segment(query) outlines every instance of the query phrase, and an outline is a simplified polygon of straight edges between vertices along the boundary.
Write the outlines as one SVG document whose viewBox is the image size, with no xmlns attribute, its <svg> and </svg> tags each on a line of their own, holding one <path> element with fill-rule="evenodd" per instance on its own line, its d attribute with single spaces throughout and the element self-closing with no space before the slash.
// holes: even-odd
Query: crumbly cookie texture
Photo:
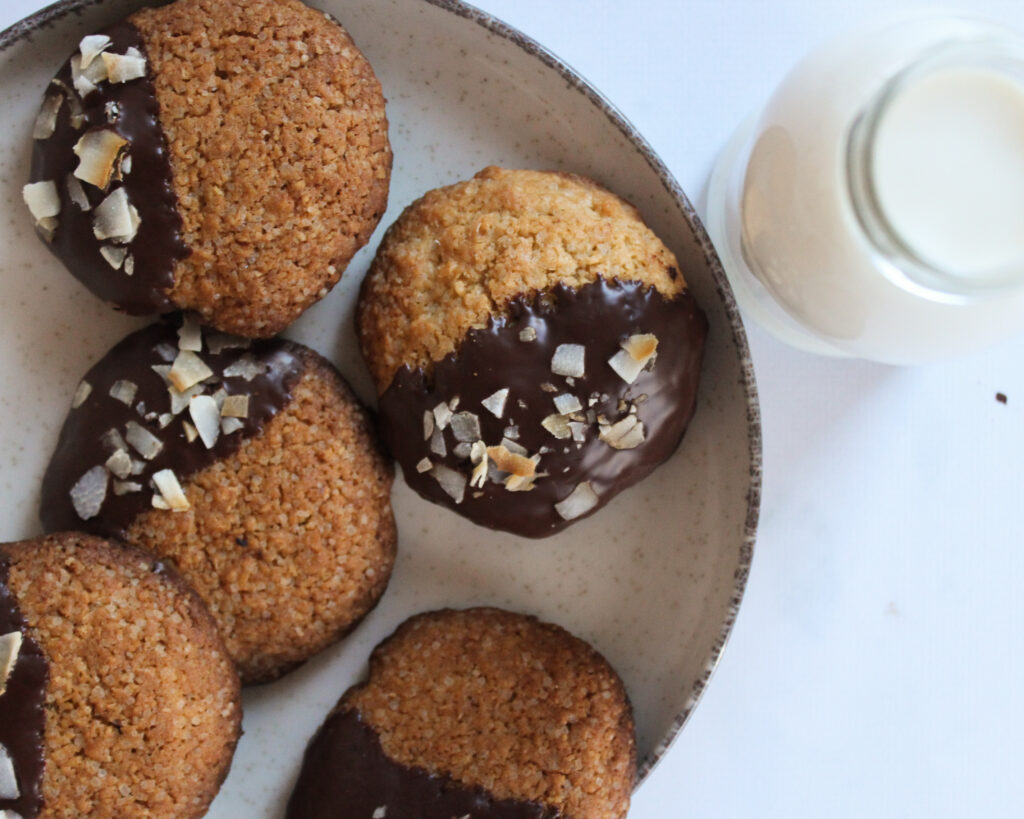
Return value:
<svg viewBox="0 0 1024 819">
<path fill-rule="evenodd" d="M 488 167 L 469 180 L 431 191 L 408 207 L 386 234 L 363 288 L 358 315 L 361 346 L 381 394 L 389 385 L 395 371 L 404 364 L 426 368 L 454 350 L 470 328 L 483 327 L 490 316 L 499 315 L 513 298 L 564 284 L 576 288 L 603 278 L 644 283 L 671 298 L 686 288 L 675 257 L 645 224 L 633 206 L 586 178 L 569 174 Z"/>
<path fill-rule="evenodd" d="M 177 264 L 171 297 L 181 308 L 194 310 L 219 329 L 253 337 L 272 337 L 335 284 L 352 256 L 368 239 L 385 209 L 392 160 L 381 87 L 370 66 L 346 32 L 333 20 L 295 0 L 179 0 L 171 5 L 144 9 L 128 19 L 142 32 L 170 154 L 184 241 L 193 252 Z"/>
<path fill-rule="evenodd" d="M 227 773 L 240 730 L 239 680 L 223 647 L 215 624 L 194 592 L 151 557 L 88 535 L 61 534 L 0 546 L 9 563 L 8 585 L 34 638 L 50 663 L 45 709 L 43 794 L 45 802 L 41 817 L 108 816 L 198 817 L 204 814 Z"/>
<path fill-rule="evenodd" d="M 635 778 L 635 749 L 631 709 L 619 676 L 593 648 L 557 626 L 494 608 L 431 612 L 408 620 L 371 656 L 369 683 L 346 694 L 338 709 L 355 708 L 379 736 L 385 754 L 399 763 L 449 775 L 462 784 L 481 787 L 499 799 L 522 799 L 553 807 L 571 819 L 619 819 L 626 815 Z"/>
<path fill-rule="evenodd" d="M 387 585 L 395 558 L 397 535 L 390 504 L 393 469 L 377 444 L 369 416 L 334 369 L 310 351 L 305 352 L 305 370 L 287 406 L 270 421 L 260 435 L 246 440 L 237 452 L 181 481 L 190 509 L 179 513 L 155 510 L 141 514 L 129 528 L 126 540 L 173 562 L 209 606 L 246 684 L 274 679 L 347 633 L 376 603 Z"/>
</svg>

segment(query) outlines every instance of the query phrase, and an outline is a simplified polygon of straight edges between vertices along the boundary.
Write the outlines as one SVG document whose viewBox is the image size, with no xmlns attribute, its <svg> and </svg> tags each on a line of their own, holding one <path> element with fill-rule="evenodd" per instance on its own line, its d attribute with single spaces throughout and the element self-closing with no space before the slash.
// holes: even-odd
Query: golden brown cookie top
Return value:
<svg viewBox="0 0 1024 819">
<path fill-rule="evenodd" d="M 48 666 L 43 733 L 42 817 L 71 815 L 191 817 L 203 815 L 226 775 L 240 731 L 241 710 L 237 677 L 220 641 L 216 626 L 194 592 L 153 557 L 91 536 L 68 533 L 0 546 L 0 557 L 6 565 L 6 584 L 26 624 L 26 637 L 39 646 Z"/>
<path fill-rule="evenodd" d="M 360 341 L 380 393 L 384 391 L 401 364 L 426 368 L 457 348 L 468 329 L 483 327 L 490 316 L 499 315 L 513 299 L 562 284 L 575 288 L 602 278 L 643 283 L 672 298 L 686 287 L 674 256 L 643 222 L 635 208 L 589 179 L 569 174 L 488 167 L 469 180 L 429 192 L 408 207 L 386 234 L 364 286 L 359 308 Z"/>
<path fill-rule="evenodd" d="M 179 0 L 173 4 L 138 12 L 129 19 L 142 33 L 160 107 L 160 120 L 168 141 L 184 241 L 193 252 L 177 266 L 172 298 L 180 307 L 196 310 L 221 330 L 269 337 L 282 329 L 336 282 L 349 259 L 367 240 L 385 208 L 391 160 L 381 87 L 371 68 L 343 28 L 324 14 L 293 0 Z"/>
<path fill-rule="evenodd" d="M 589 645 L 556 626 L 498 609 L 479 608 L 460 611 L 445 610 L 420 615 L 405 622 L 371 657 L 369 683 L 347 693 L 337 711 L 355 710 L 378 736 L 385 755 L 397 763 L 452 777 L 463 786 L 478 787 L 497 799 L 523 800 L 544 806 L 569 819 L 609 819 L 626 815 L 635 777 L 635 751 L 631 708 L 621 682 L 607 662 Z"/>
</svg>

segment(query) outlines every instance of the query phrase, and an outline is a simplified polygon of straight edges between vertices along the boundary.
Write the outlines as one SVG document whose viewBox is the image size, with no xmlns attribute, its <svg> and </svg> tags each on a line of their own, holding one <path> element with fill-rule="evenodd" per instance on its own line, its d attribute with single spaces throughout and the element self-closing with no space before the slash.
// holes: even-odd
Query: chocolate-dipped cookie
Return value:
<svg viewBox="0 0 1024 819">
<path fill-rule="evenodd" d="M 620 819 L 626 815 L 636 774 L 634 732 L 630 704 L 617 674 L 593 648 L 559 627 L 525 616 L 491 608 L 434 611 L 411 618 L 371 654 L 368 682 L 347 691 L 310 743 L 287 812 L 288 819 L 319 819 L 329 816 L 364 819 L 450 819 L 456 817 L 519 819 Z"/>
<path fill-rule="evenodd" d="M 174 564 L 207 603 L 245 682 L 272 680 L 345 634 L 374 606 L 386 587 L 395 556 L 396 530 L 390 504 L 392 469 L 377 443 L 369 415 L 334 368 L 314 351 L 287 340 L 248 340 L 203 330 L 197 324 L 161 322 L 126 337 L 89 371 L 78 388 L 43 483 L 40 518 L 48 532 L 75 528 L 121 539 Z"/>
<path fill-rule="evenodd" d="M 588 179 L 566 174 L 491 168 L 468 181 L 431 191 L 408 208 L 386 234 L 362 290 L 358 310 L 360 344 L 378 388 L 382 434 L 413 489 L 480 524 L 532 537 L 544 537 L 599 509 L 621 490 L 642 479 L 675 450 L 693 414 L 707 323 L 687 288 L 673 253 L 644 225 L 636 209 Z"/>
<path fill-rule="evenodd" d="M 126 312 L 141 315 L 190 309 L 217 329 L 252 337 L 272 337 L 336 284 L 351 257 L 368 239 L 385 209 L 391 162 L 383 95 L 371 67 L 340 24 L 295 0 L 179 0 L 169 5 L 144 9 L 98 34 L 85 37 L 48 87 L 35 127 L 31 181 L 24 192 L 41 236 L 71 272 L 96 295 Z"/>
<path fill-rule="evenodd" d="M 211 617 L 197 596 L 176 574 L 150 555 L 87 535 L 64 533 L 17 543 L 0 544 L 0 815 L 33 818 L 80 816 L 137 817 L 202 817 L 227 774 L 240 731 L 241 711 L 238 678 Z"/>
</svg>

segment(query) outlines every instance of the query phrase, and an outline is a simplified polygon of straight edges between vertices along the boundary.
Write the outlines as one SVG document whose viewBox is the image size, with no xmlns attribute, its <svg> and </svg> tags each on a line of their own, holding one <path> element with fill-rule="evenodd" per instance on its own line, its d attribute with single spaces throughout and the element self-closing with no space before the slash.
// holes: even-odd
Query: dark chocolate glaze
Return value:
<svg viewBox="0 0 1024 819">
<path fill-rule="evenodd" d="M 449 776 L 433 774 L 425 769 L 396 763 L 385 754 L 376 733 L 354 709 L 333 712 L 311 741 L 286 812 L 286 819 L 371 819 L 384 808 L 383 819 L 482 819 L 560 819 L 562 812 L 536 802 L 512 799 L 496 799 L 482 788 L 463 785 Z"/>
<path fill-rule="evenodd" d="M 140 315 L 168 312 L 176 308 L 167 294 L 174 282 L 174 264 L 191 253 L 181 238 L 182 223 L 172 185 L 172 173 L 165 136 L 159 121 L 159 108 L 151 75 L 139 79 L 117 84 L 104 81 L 81 102 L 85 123 L 78 129 L 71 124 L 71 104 L 65 92 L 54 135 L 34 143 L 31 182 L 55 180 L 61 199 L 59 222 L 50 249 L 87 288 L 102 299 L 131 314 Z M 84 212 L 69 197 L 66 178 L 79 164 L 72 148 L 86 131 L 93 128 L 113 130 L 128 141 L 131 169 L 122 182 L 113 181 L 106 192 L 84 182 L 82 186 L 94 209 L 111 191 L 123 186 L 142 220 L 137 235 L 127 247 L 134 259 L 134 272 L 131 276 L 110 266 L 98 252 L 103 243 L 95 238 L 92 228 L 94 211 Z M 114 41 L 107 51 L 123 55 L 130 46 L 146 52 L 138 29 L 125 21 L 101 31 Z M 56 76 L 73 95 L 70 61 L 66 62 Z M 115 103 L 120 113 L 115 122 L 108 122 L 106 104 Z M 61 93 L 59 85 L 51 84 L 45 94 Z"/>
<path fill-rule="evenodd" d="M 205 383 L 207 395 L 223 387 L 227 394 L 249 394 L 249 412 L 240 431 L 220 435 L 211 450 L 198 438 L 189 443 L 181 420 L 192 422 L 187 408 L 161 429 L 158 416 L 171 411 L 171 399 L 164 379 L 151 367 L 170 363 L 156 351 L 163 344 L 178 349 L 177 322 L 159 322 L 130 335 L 115 346 L 83 378 L 93 388 L 83 405 L 69 412 L 43 481 L 40 518 L 46 532 L 77 530 L 120 539 L 137 515 L 152 508 L 151 475 L 169 467 L 180 481 L 237 450 L 245 438 L 255 436 L 292 399 L 291 391 L 304 370 L 304 347 L 281 339 L 250 341 L 245 348 L 228 348 L 217 354 L 210 353 L 206 343 L 213 334 L 204 330 L 204 350 L 198 354 L 215 375 Z M 80 519 L 71 501 L 70 491 L 81 476 L 93 467 L 104 464 L 113 451 L 101 439 L 111 429 L 117 429 L 123 438 L 128 420 L 138 422 L 164 443 L 160 453 L 146 464 L 144 473 L 127 478 L 144 486 L 141 491 L 115 496 L 111 482 L 99 515 L 89 520 Z M 264 366 L 264 372 L 250 381 L 240 376 L 223 377 L 223 370 L 248 355 Z M 108 394 L 115 381 L 124 379 L 134 382 L 139 387 L 131 408 Z M 143 463 L 142 456 L 129 447 L 130 456 Z M 138 411 L 142 401 L 144 414 Z"/>
<path fill-rule="evenodd" d="M 479 524 L 529 537 L 549 536 L 570 524 L 554 508 L 582 482 L 588 480 L 600 499 L 593 513 L 620 491 L 645 477 L 674 452 L 694 412 L 707 321 L 688 292 L 670 300 L 640 283 L 599 280 L 575 290 L 561 285 L 527 299 L 514 299 L 504 316 L 491 318 L 486 328 L 470 330 L 456 351 L 433 365 L 432 375 L 403 365 L 379 400 L 383 438 L 398 461 L 410 486 L 425 498 L 450 507 Z M 469 475 L 470 461 L 454 456 L 452 432 L 446 431 L 447 456 L 439 459 L 423 438 L 423 412 L 459 396 L 458 408 L 478 415 L 485 444 L 499 445 L 505 428 L 513 423 L 520 430 L 518 442 L 533 456 L 546 446 L 553 450 L 541 456 L 534 490 L 511 493 L 501 484 L 487 480 L 482 490 L 467 486 L 463 501 L 457 504 L 428 472 L 417 472 L 417 464 L 426 457 Z M 561 393 L 574 393 L 584 406 L 614 422 L 626 414 L 619 401 L 637 402 L 637 415 L 645 427 L 646 439 L 635 449 L 616 450 L 598 439 L 598 425 L 588 424 L 584 443 L 554 438 L 540 423 L 546 416 L 556 412 L 552 398 Z M 655 363 L 629 386 L 607 363 L 627 337 L 651 332 L 659 339 Z M 585 348 L 585 375 L 572 384 L 551 372 L 552 355 L 560 344 L 582 344 Z M 511 389 L 502 420 L 481 406 L 481 400 L 504 388 Z M 534 341 L 520 341 L 520 332 L 529 326 L 537 333 Z M 591 394 L 608 397 L 588 408 Z M 557 392 L 544 392 L 541 384 L 555 385 Z"/>
<path fill-rule="evenodd" d="M 9 558 L 0 546 L 0 635 L 20 631 L 23 637 L 19 656 L 6 685 L 6 690 L 0 696 L 0 743 L 6 748 L 12 759 L 21 796 L 14 800 L 0 799 L 0 810 L 11 810 L 28 819 L 38 815 L 43 805 L 42 782 L 44 765 L 43 738 L 45 719 L 44 704 L 49 678 L 48 663 L 38 643 L 29 636 L 27 626 L 8 585 Z"/>
</svg>

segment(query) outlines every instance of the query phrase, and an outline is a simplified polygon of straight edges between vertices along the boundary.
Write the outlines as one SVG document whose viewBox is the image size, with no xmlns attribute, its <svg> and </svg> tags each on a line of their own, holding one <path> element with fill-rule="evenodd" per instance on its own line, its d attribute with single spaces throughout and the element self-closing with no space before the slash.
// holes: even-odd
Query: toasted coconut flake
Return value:
<svg viewBox="0 0 1024 819">
<path fill-rule="evenodd" d="M 473 469 L 469 483 L 470 487 L 481 489 L 483 488 L 487 479 L 489 463 L 485 452 L 484 457 Z"/>
<path fill-rule="evenodd" d="M 430 459 L 425 457 L 419 461 L 416 465 L 416 469 L 418 473 L 422 473 L 429 472 L 433 468 L 433 464 Z"/>
<path fill-rule="evenodd" d="M 78 385 L 72 401 L 71 408 L 76 409 L 80 407 L 88 398 L 92 391 L 92 385 L 83 379 Z"/>
<path fill-rule="evenodd" d="M 211 333 L 207 335 L 206 342 L 210 353 L 215 355 L 219 354 L 226 349 L 233 349 L 238 348 L 243 349 L 248 348 L 251 344 L 251 340 L 225 333 Z"/>
<path fill-rule="evenodd" d="M 169 364 L 172 364 L 178 353 L 178 349 L 174 346 L 165 342 L 163 342 L 152 349 L 161 359 Z M 158 371 L 166 383 L 168 383 L 169 366 L 164 371 Z M 156 371 L 156 365 L 152 368 Z"/>
<path fill-rule="evenodd" d="M 430 451 L 439 457 L 444 458 L 447 454 L 447 449 L 442 430 L 436 426 L 430 438 Z"/>
<path fill-rule="evenodd" d="M 509 388 L 502 388 L 481 401 L 482 406 L 488 410 L 497 418 L 501 419 L 504 415 L 506 405 L 509 393 Z"/>
<path fill-rule="evenodd" d="M 572 394 L 567 393 L 556 396 L 553 400 L 556 410 L 563 415 L 568 415 L 572 413 L 581 411 L 584 408 L 578 398 Z"/>
<path fill-rule="evenodd" d="M 463 411 L 453 414 L 450 421 L 452 433 L 457 441 L 471 443 L 481 438 L 481 430 L 478 416 L 467 411 Z"/>
<path fill-rule="evenodd" d="M 221 411 L 225 400 L 228 394 L 224 388 L 220 386 L 212 395 L 216 403 L 218 411 Z"/>
<path fill-rule="evenodd" d="M 552 383 L 548 382 L 545 382 L 540 385 L 541 390 L 547 393 L 557 393 L 559 388 Z"/>
<path fill-rule="evenodd" d="M 104 105 L 104 112 L 106 120 L 110 124 L 116 123 L 120 117 L 121 113 L 120 105 L 114 101 L 107 101 Z"/>
<path fill-rule="evenodd" d="M 105 245 L 100 247 L 99 251 L 101 255 L 113 269 L 120 269 L 124 262 L 128 252 L 126 248 L 112 245 Z"/>
<path fill-rule="evenodd" d="M 571 432 L 568 419 L 560 414 L 557 413 L 546 416 L 541 422 L 541 426 L 557 439 L 565 439 L 571 437 Z"/>
<path fill-rule="evenodd" d="M 48 243 L 52 243 L 55 237 L 56 231 L 59 226 L 59 221 L 57 217 L 46 217 L 36 222 L 37 233 Z"/>
<path fill-rule="evenodd" d="M 196 440 L 198 436 L 198 432 L 194 426 L 189 421 L 182 419 L 182 425 L 186 439 L 186 441 L 190 443 Z"/>
<path fill-rule="evenodd" d="M 479 463 L 487 458 L 486 445 L 482 440 L 478 440 L 471 445 L 470 450 L 470 458 L 473 464 Z"/>
<path fill-rule="evenodd" d="M 134 421 L 128 421 L 125 428 L 125 438 L 128 444 L 133 448 L 146 460 L 151 460 L 157 456 L 163 447 L 162 441 L 141 425 Z"/>
<path fill-rule="evenodd" d="M 133 255 L 129 254 L 125 261 L 123 270 L 126 275 L 131 276 L 135 273 L 135 260 Z"/>
<path fill-rule="evenodd" d="M 132 169 L 132 158 L 130 153 L 123 154 L 118 167 L 117 178 L 122 179 L 130 173 Z"/>
<path fill-rule="evenodd" d="M 132 460 L 127 450 L 121 449 L 112 454 L 105 463 L 106 469 L 119 479 L 126 479 L 131 475 L 132 465 Z"/>
<path fill-rule="evenodd" d="M 161 429 L 163 429 L 170 425 L 173 422 L 174 418 L 173 414 L 169 413 L 162 413 L 157 416 L 156 420 Z"/>
<path fill-rule="evenodd" d="M 132 481 L 113 481 L 113 491 L 116 496 L 121 496 L 134 493 L 141 491 L 143 487 L 140 483 Z"/>
<path fill-rule="evenodd" d="M 436 427 L 440 430 L 446 429 L 453 415 L 452 409 L 445 403 L 440 403 L 433 409 L 433 413 L 435 420 Z"/>
<path fill-rule="evenodd" d="M 519 340 L 523 342 L 531 342 L 535 341 L 537 337 L 537 333 L 535 327 L 529 326 L 521 330 L 519 334 Z"/>
<path fill-rule="evenodd" d="M 109 391 L 109 396 L 130 407 L 133 402 L 138 390 L 138 385 L 134 382 L 122 379 L 114 382 Z"/>
<path fill-rule="evenodd" d="M 255 360 L 253 356 L 249 354 L 245 354 L 224 369 L 223 374 L 225 378 L 240 377 L 247 381 L 251 381 L 266 372 L 266 365 Z"/>
<path fill-rule="evenodd" d="M 589 482 L 584 481 L 578 484 L 570 495 L 554 505 L 555 509 L 564 520 L 571 521 L 591 511 L 599 502 L 599 497 Z"/>
<path fill-rule="evenodd" d="M 244 422 L 240 419 L 236 417 L 229 417 L 221 419 L 221 433 L 225 435 L 229 435 L 241 429 L 245 426 Z"/>
<path fill-rule="evenodd" d="M 152 507 L 164 511 L 171 511 L 171 507 L 163 497 L 159 494 L 155 494 L 152 496 L 151 503 Z"/>
<path fill-rule="evenodd" d="M 520 436 L 520 431 L 518 425 L 513 424 L 506 427 L 503 432 L 503 437 L 513 440 L 518 440 Z"/>
<path fill-rule="evenodd" d="M 512 453 L 526 457 L 529 455 L 528 450 L 517 442 L 506 437 L 502 439 L 501 444 Z"/>
<path fill-rule="evenodd" d="M 178 346 L 179 350 L 195 352 L 197 353 L 202 351 L 202 328 L 195 320 L 190 317 L 186 317 L 177 332 L 179 341 Z"/>
<path fill-rule="evenodd" d="M 576 344 L 562 344 L 557 347 L 551 362 L 551 370 L 555 375 L 578 377 L 583 377 L 585 373 L 585 346 Z"/>
<path fill-rule="evenodd" d="M 12 759 L 6 747 L 0 742 L 0 799 L 13 800 L 19 798 L 20 793 Z M 0 819 L 9 819 L 4 815 L 10 812 L 4 810 L 0 815 Z M 21 634 L 17 632 L 19 639 Z M 19 652 L 20 650 L 20 640 L 19 641 Z"/>
<path fill-rule="evenodd" d="M 189 404 L 189 413 L 201 439 L 208 449 L 214 446 L 220 433 L 220 414 L 216 401 L 212 396 L 204 395 L 199 395 L 192 398 Z"/>
<path fill-rule="evenodd" d="M 472 450 L 472 445 L 468 442 L 460 442 L 455 445 L 452 451 L 457 458 L 468 459 Z"/>
<path fill-rule="evenodd" d="M 429 440 L 434 430 L 434 417 L 432 412 L 428 410 L 425 410 L 423 416 L 423 423 L 424 441 Z"/>
<path fill-rule="evenodd" d="M 163 498 L 171 509 L 175 511 L 186 511 L 191 507 L 174 471 L 170 469 L 162 469 L 153 474 L 153 482 Z"/>
<path fill-rule="evenodd" d="M 4 693 L 7 681 L 17 662 L 19 656 L 23 638 L 19 630 L 0 635 L 0 697 Z M 0 787 L 0 798 L 17 798 L 17 795 L 10 797 L 2 795 L 2 787 Z"/>
<path fill-rule="evenodd" d="M 628 384 L 634 383 L 638 376 L 643 371 L 644 365 L 636 360 L 625 350 L 619 350 L 609 359 L 608 364 L 616 373 L 620 378 Z"/>
<path fill-rule="evenodd" d="M 224 400 L 221 410 L 221 415 L 227 417 L 243 419 L 248 417 L 249 411 L 250 396 L 247 394 L 240 394 L 238 395 L 227 395 Z"/>
<path fill-rule="evenodd" d="M 201 383 L 195 384 L 183 391 L 176 389 L 170 380 L 170 372 L 172 367 L 168 365 L 154 365 L 150 368 L 159 375 L 166 382 L 171 401 L 171 414 L 177 415 L 187 408 L 191 399 L 204 391 L 204 387 Z"/>
<path fill-rule="evenodd" d="M 512 492 L 523 492 L 530 491 L 535 488 L 535 476 L 523 477 L 515 475 L 509 475 L 504 482 L 505 490 Z"/>
<path fill-rule="evenodd" d="M 612 447 L 620 450 L 636 448 L 645 440 L 644 427 L 635 414 L 629 414 L 613 424 L 600 426 L 599 439 Z"/>
<path fill-rule="evenodd" d="M 38 182 L 26 184 L 22 189 L 23 199 L 34 219 L 38 222 L 43 219 L 56 217 L 61 212 L 61 202 L 56 183 L 52 179 Z"/>
<path fill-rule="evenodd" d="M 178 391 L 184 391 L 210 377 L 215 374 L 196 353 L 188 350 L 183 350 L 178 353 L 172 366 L 168 373 L 168 380 Z"/>
<path fill-rule="evenodd" d="M 140 222 L 137 211 L 130 203 L 125 188 L 118 188 L 109 194 L 95 209 L 93 223 L 93 233 L 98 240 L 110 240 L 119 244 L 127 244 L 135 238 Z"/>
<path fill-rule="evenodd" d="M 98 514 L 106 497 L 108 478 L 108 474 L 104 466 L 95 466 L 82 475 L 70 490 L 70 497 L 76 513 L 82 521 L 92 519 Z"/>
<path fill-rule="evenodd" d="M 586 426 L 583 422 L 575 421 L 569 422 L 569 427 L 571 432 L 572 438 L 575 442 L 585 442 L 585 432 Z"/>
<path fill-rule="evenodd" d="M 146 73 L 146 62 L 145 57 L 113 54 L 104 52 L 102 56 L 108 78 L 111 83 L 124 83 L 145 77 Z"/>
<path fill-rule="evenodd" d="M 110 46 L 112 42 L 110 38 L 105 35 L 98 34 L 85 36 L 79 43 L 80 59 L 80 67 L 84 69 L 88 68 L 92 61 Z"/>
<path fill-rule="evenodd" d="M 145 461 L 141 461 L 133 459 L 132 462 L 132 467 L 131 474 L 134 476 L 138 476 L 143 474 L 147 470 L 147 465 Z"/>
<path fill-rule="evenodd" d="M 106 128 L 93 128 L 86 132 L 78 141 L 72 150 L 79 158 L 79 163 L 73 173 L 75 177 L 102 190 L 108 188 L 118 166 L 123 152 L 127 149 L 128 141 L 114 131 Z"/>
<path fill-rule="evenodd" d="M 48 139 L 55 131 L 58 115 L 64 101 L 63 94 L 47 94 L 42 104 L 35 120 L 32 135 L 34 140 L 41 140 Z"/>
<path fill-rule="evenodd" d="M 99 71 L 105 72 L 105 66 L 100 62 L 93 61 L 84 71 L 82 65 L 81 54 L 75 54 L 70 59 L 70 64 L 73 88 L 83 99 L 96 90 L 97 84 L 88 76 L 91 68 L 91 74 L 96 77 Z"/>
<path fill-rule="evenodd" d="M 622 348 L 626 351 L 636 360 L 644 364 L 655 356 L 658 345 L 658 338 L 653 334 L 634 334 L 621 343 Z"/>
<path fill-rule="evenodd" d="M 106 450 L 112 453 L 121 450 L 127 450 L 128 446 L 124 439 L 118 430 L 114 428 L 110 428 L 101 436 L 101 442 Z"/>
<path fill-rule="evenodd" d="M 459 472 L 441 464 L 436 464 L 431 469 L 429 474 L 436 480 L 444 491 L 458 504 L 463 502 L 467 481 L 466 477 Z"/>
<path fill-rule="evenodd" d="M 522 477 L 529 477 L 534 475 L 536 466 L 535 462 L 530 458 L 510 452 L 504 445 L 487 447 L 487 454 L 494 462 L 498 470 Z"/>
</svg>

